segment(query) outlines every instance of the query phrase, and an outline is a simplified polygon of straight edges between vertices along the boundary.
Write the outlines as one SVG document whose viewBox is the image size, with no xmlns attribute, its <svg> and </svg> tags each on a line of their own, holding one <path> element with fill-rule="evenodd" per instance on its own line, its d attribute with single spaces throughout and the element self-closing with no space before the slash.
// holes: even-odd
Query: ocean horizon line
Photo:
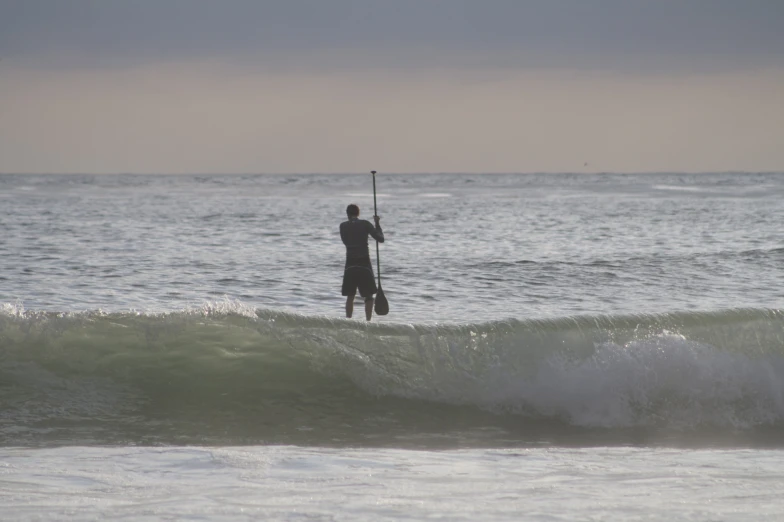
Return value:
<svg viewBox="0 0 784 522">
<path fill-rule="evenodd" d="M 562 176 L 585 175 L 616 175 L 620 176 L 655 175 L 777 175 L 784 174 L 783 170 L 719 170 L 715 171 L 705 170 L 693 171 L 689 170 L 613 171 L 598 170 L 594 171 L 490 171 L 486 172 L 456 171 L 423 171 L 419 172 L 411 171 L 375 171 L 379 174 L 396 176 L 461 175 L 536 176 L 545 175 Z M 365 171 L 317 171 L 309 172 L 305 171 L 297 172 L 135 172 L 131 171 L 103 172 L 11 172 L 0 172 L 0 176 L 228 176 L 356 176 L 369 174 L 371 170 Z"/>
</svg>

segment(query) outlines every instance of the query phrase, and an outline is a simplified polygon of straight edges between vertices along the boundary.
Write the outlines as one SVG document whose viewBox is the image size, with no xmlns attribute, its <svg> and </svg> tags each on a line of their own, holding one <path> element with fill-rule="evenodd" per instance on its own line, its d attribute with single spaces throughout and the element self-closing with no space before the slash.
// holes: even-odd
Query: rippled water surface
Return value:
<svg viewBox="0 0 784 522">
<path fill-rule="evenodd" d="M 639 175 L 377 175 L 379 212 L 388 239 L 381 249 L 382 274 L 394 321 L 463 321 L 605 313 L 645 313 L 749 307 L 779 307 L 784 299 L 782 268 L 784 261 L 784 176 L 769 174 Z M 0 222 L 5 230 L 0 259 L 0 300 L 21 300 L 27 308 L 58 310 L 126 309 L 173 310 L 228 296 L 256 306 L 335 316 L 342 314 L 340 290 L 344 252 L 337 232 L 347 204 L 355 201 L 368 219 L 373 212 L 371 176 L 0 176 Z"/>
</svg>

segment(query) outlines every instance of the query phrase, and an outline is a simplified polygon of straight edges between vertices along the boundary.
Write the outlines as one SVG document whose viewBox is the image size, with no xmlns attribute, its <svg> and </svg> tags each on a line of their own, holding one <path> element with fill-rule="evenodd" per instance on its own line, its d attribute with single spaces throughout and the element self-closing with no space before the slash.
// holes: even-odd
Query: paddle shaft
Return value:
<svg viewBox="0 0 784 522">
<path fill-rule="evenodd" d="M 371 171 L 373 178 L 374 207 L 374 216 L 378 216 L 377 209 L 376 186 L 376 179 L 375 177 L 376 171 Z M 379 286 L 380 287 L 381 285 L 380 256 L 379 251 L 379 243 L 380 242 L 376 241 L 377 259 L 377 274 Z"/>
</svg>

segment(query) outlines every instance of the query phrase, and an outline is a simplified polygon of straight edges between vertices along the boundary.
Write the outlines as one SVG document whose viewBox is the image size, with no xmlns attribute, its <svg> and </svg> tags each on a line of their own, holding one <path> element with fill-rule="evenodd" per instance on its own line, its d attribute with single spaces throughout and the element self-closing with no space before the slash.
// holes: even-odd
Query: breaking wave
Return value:
<svg viewBox="0 0 784 522">
<path fill-rule="evenodd" d="M 418 445 L 519 445 L 543 441 L 571 443 L 629 443 L 662 438 L 669 442 L 717 439 L 734 443 L 765 432 L 778 442 L 784 429 L 784 311 L 750 308 L 707 313 L 612 316 L 586 316 L 460 324 L 376 324 L 253 309 L 239 303 L 228 302 L 175 313 L 40 312 L 6 304 L 0 313 L 0 445 L 67 444 L 247 443 Z"/>
</svg>

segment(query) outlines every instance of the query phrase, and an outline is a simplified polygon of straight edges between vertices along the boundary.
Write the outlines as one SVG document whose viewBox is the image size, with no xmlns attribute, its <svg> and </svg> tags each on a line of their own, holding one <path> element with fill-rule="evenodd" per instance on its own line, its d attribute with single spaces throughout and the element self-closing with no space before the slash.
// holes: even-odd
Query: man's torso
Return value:
<svg viewBox="0 0 784 522">
<path fill-rule="evenodd" d="M 351 219 L 340 224 L 340 232 L 341 238 L 346 247 L 346 267 L 353 266 L 372 266 L 369 257 L 368 241 L 369 231 L 372 227 L 369 221 L 357 219 Z"/>
</svg>

